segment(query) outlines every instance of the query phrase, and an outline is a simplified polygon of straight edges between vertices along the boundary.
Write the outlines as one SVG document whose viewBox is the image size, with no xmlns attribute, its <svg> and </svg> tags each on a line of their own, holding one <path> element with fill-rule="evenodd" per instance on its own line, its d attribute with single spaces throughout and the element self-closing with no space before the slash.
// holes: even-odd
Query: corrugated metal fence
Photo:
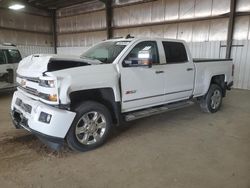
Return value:
<svg viewBox="0 0 250 188">
<path fill-rule="evenodd" d="M 232 55 L 231 55 L 235 66 L 234 83 L 234 88 L 245 89 L 246 89 L 250 90 L 250 40 L 234 40 L 233 43 L 232 51 Z M 226 49 L 226 42 L 224 41 L 213 41 L 209 42 L 206 42 L 188 43 L 193 57 L 200 58 L 223 58 L 225 57 Z"/>
<path fill-rule="evenodd" d="M 17 45 L 17 47 L 19 50 L 23 58 L 32 54 L 52 54 L 54 53 L 54 49 L 53 47 L 39 46 L 33 46 L 21 45 Z"/>
</svg>

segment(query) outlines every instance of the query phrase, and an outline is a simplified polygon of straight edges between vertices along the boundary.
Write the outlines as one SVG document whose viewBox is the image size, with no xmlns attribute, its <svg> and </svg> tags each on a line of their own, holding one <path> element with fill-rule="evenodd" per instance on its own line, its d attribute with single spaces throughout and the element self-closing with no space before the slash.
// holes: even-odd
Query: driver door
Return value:
<svg viewBox="0 0 250 188">
<path fill-rule="evenodd" d="M 165 98 L 164 93 L 164 72 L 160 64 L 157 45 L 156 41 L 144 41 L 136 44 L 123 61 L 122 63 L 121 72 L 122 110 L 123 112 L 136 110 L 152 106 L 163 103 Z"/>
</svg>

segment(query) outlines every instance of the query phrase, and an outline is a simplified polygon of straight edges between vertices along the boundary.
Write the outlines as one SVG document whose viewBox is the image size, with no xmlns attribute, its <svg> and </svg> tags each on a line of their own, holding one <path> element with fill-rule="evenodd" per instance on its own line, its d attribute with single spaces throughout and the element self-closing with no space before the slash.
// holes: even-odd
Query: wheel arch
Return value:
<svg viewBox="0 0 250 188">
<path fill-rule="evenodd" d="M 115 101 L 115 94 L 112 88 L 98 88 L 96 89 L 92 89 L 76 91 L 71 92 L 69 95 L 71 103 L 70 104 L 70 109 L 72 109 L 72 110 L 82 102 L 88 100 L 97 102 L 107 107 L 111 114 L 112 119 L 113 123 L 118 125 L 120 121 L 120 112 L 121 106 L 119 101 Z"/>
<path fill-rule="evenodd" d="M 210 85 L 212 84 L 216 84 L 221 87 L 222 91 L 222 96 L 225 97 L 226 95 L 226 85 L 225 78 L 225 74 L 219 74 L 221 75 L 216 75 L 212 76 L 210 81 Z"/>
</svg>

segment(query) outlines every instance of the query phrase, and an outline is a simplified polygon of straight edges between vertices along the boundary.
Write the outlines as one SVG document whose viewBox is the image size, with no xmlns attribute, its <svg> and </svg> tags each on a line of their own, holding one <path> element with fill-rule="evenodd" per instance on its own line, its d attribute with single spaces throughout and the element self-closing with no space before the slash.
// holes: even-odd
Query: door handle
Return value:
<svg viewBox="0 0 250 188">
<path fill-rule="evenodd" d="M 165 72 L 164 71 L 155 71 L 156 74 L 160 74 Z"/>
<path fill-rule="evenodd" d="M 188 68 L 185 70 L 190 71 L 194 70 L 192 69 L 194 68 Z"/>
</svg>

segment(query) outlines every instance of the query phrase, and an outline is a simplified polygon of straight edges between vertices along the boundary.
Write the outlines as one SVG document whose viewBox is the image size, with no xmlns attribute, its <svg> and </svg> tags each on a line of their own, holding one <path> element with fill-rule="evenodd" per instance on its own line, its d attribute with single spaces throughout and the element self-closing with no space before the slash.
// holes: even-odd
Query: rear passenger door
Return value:
<svg viewBox="0 0 250 188">
<path fill-rule="evenodd" d="M 188 60 L 188 57 L 187 52 L 185 46 L 182 42 L 166 41 L 162 41 L 162 46 L 165 56 L 164 60 L 166 64 L 164 71 L 165 71 L 165 98 L 166 102 L 172 102 L 187 99 L 191 96 L 193 92 L 194 82 L 194 66 L 192 60 Z"/>
</svg>

